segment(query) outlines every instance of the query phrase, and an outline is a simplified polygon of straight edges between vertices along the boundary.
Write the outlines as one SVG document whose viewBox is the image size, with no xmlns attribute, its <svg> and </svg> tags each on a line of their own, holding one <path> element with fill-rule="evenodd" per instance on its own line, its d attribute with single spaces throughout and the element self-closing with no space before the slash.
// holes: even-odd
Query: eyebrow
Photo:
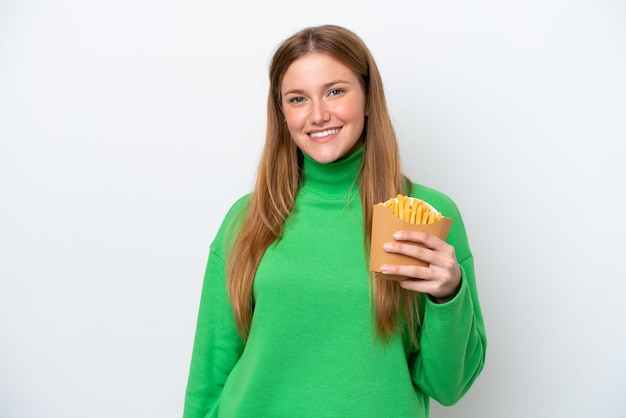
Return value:
<svg viewBox="0 0 626 418">
<path fill-rule="evenodd" d="M 326 83 L 322 85 L 323 89 L 326 89 L 332 87 L 333 85 L 340 84 L 346 84 L 350 85 L 351 83 L 347 81 L 339 79 L 338 80 L 334 80 L 330 82 Z M 283 97 L 289 94 L 303 94 L 305 90 L 297 89 L 292 89 L 282 93 Z"/>
</svg>

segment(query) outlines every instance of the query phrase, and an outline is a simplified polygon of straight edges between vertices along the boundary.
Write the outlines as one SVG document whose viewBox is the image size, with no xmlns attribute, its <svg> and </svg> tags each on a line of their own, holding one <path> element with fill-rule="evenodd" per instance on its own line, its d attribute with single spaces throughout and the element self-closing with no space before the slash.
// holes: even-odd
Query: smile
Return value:
<svg viewBox="0 0 626 418">
<path fill-rule="evenodd" d="M 332 129 L 328 130 L 320 132 L 311 133 L 308 135 L 312 138 L 321 138 L 338 133 L 341 130 L 339 129 Z"/>
</svg>

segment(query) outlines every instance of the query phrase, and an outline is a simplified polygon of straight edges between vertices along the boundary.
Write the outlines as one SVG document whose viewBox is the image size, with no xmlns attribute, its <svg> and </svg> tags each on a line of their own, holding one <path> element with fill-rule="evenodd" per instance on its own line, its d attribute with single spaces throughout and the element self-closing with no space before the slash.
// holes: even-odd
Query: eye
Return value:
<svg viewBox="0 0 626 418">
<path fill-rule="evenodd" d="M 333 89 L 329 92 L 329 96 L 336 96 L 341 94 L 345 91 L 342 89 Z"/>
<path fill-rule="evenodd" d="M 293 97 L 288 100 L 289 103 L 298 104 L 304 102 L 304 98 L 299 96 L 295 96 L 297 97 Z"/>
</svg>

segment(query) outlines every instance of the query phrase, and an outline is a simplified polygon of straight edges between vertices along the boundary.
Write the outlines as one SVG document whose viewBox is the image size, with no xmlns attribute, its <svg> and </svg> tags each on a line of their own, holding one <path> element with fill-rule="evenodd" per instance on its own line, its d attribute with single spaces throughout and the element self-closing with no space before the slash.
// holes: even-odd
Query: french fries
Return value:
<svg viewBox="0 0 626 418">
<path fill-rule="evenodd" d="M 430 224 L 439 221 L 443 216 L 430 205 L 422 200 L 398 194 L 396 198 L 390 199 L 383 203 L 378 203 L 378 205 L 388 207 L 399 219 L 412 224 Z"/>
</svg>

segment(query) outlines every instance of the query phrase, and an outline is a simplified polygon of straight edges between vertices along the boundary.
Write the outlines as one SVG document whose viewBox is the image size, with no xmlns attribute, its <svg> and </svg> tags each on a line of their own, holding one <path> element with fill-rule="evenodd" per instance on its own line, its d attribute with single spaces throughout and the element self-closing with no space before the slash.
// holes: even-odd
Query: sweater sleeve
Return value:
<svg viewBox="0 0 626 418">
<path fill-rule="evenodd" d="M 217 417 L 217 411 L 222 389 L 231 371 L 242 353 L 244 344 L 239 335 L 236 326 L 230 301 L 227 294 L 226 283 L 224 245 L 224 238 L 227 229 L 225 221 L 212 244 L 204 277 L 200 301 L 184 406 L 183 418 Z"/>
<path fill-rule="evenodd" d="M 443 405 L 449 406 L 459 401 L 469 389 L 483 369 L 486 352 L 486 336 L 484 323 L 480 307 L 475 279 L 474 260 L 470 250 L 464 225 L 459 212 L 453 202 L 441 203 L 443 215 L 453 218 L 453 224 L 447 241 L 454 246 L 462 275 L 462 285 L 456 296 L 445 304 L 436 304 L 427 297 L 422 298 L 424 305 L 422 324 L 419 336 L 419 348 L 415 356 L 412 371 L 413 381 L 423 392 Z"/>
</svg>

